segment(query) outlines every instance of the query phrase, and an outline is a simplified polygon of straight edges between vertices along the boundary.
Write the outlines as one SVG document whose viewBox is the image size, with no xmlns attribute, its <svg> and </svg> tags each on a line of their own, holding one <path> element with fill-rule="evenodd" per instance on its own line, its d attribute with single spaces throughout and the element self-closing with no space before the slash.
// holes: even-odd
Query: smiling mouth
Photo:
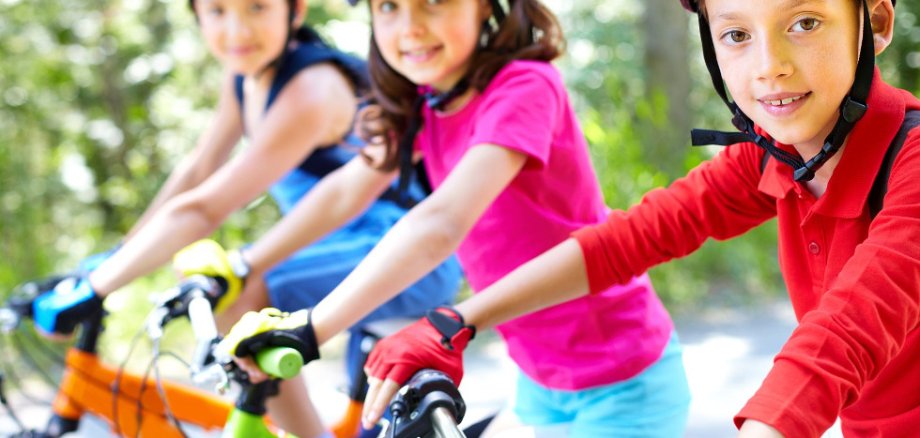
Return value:
<svg viewBox="0 0 920 438">
<path fill-rule="evenodd" d="M 412 60 L 423 60 L 427 59 L 431 57 L 439 50 L 440 50 L 441 46 L 433 47 L 411 50 L 404 50 L 401 52 L 402 56 Z"/>
<path fill-rule="evenodd" d="M 235 50 L 230 52 L 230 55 L 236 57 L 241 57 L 248 56 L 253 51 L 249 50 Z"/>
<path fill-rule="evenodd" d="M 810 93 L 801 94 L 801 95 L 789 97 L 781 99 L 759 99 L 760 102 L 774 107 L 781 107 L 789 105 L 809 95 Z"/>
</svg>

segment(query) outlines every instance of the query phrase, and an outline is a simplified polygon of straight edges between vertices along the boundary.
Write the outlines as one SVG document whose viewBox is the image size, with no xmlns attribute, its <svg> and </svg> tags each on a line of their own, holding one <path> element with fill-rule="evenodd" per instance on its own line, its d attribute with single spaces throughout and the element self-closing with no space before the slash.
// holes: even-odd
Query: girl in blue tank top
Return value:
<svg viewBox="0 0 920 438">
<path fill-rule="evenodd" d="M 177 166 L 140 220 L 126 237 L 122 246 L 83 279 L 100 298 L 166 263 L 175 254 L 174 266 L 181 275 L 202 274 L 224 278 L 229 291 L 217 306 L 219 328 L 225 330 L 246 311 L 271 306 L 290 312 L 315 305 L 346 277 L 413 203 L 425 195 L 416 184 L 397 195 L 392 188 L 378 187 L 371 202 L 349 203 L 348 198 L 368 199 L 365 193 L 314 191 L 328 173 L 345 173 L 373 157 L 357 152 L 361 145 L 348 140 L 361 95 L 368 84 L 364 62 L 329 47 L 309 27 L 296 28 L 306 14 L 305 0 L 189 0 L 209 50 L 223 65 L 225 73 L 215 114 L 193 150 Z M 355 331 L 368 321 L 385 318 L 421 316 L 428 308 L 452 302 L 461 282 L 459 266 L 453 258 L 353 327 Z M 242 208 L 268 189 L 286 217 L 257 242 L 241 250 L 225 251 L 213 241 L 197 241 L 213 233 L 231 213 Z M 328 436 L 308 398 L 304 383 L 296 379 L 282 383 L 280 396 L 270 399 L 268 409 L 277 425 L 302 438 Z M 285 220 L 306 197 L 324 206 L 322 216 L 310 222 Z M 230 156 L 244 135 L 250 145 Z M 367 186 L 356 180 L 355 187 Z"/>
</svg>

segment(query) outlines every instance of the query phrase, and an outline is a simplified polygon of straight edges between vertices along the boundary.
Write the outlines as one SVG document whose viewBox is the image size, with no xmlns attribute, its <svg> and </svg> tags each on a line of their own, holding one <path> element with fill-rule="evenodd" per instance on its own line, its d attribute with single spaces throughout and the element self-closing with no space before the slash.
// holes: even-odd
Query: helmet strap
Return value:
<svg viewBox="0 0 920 438">
<path fill-rule="evenodd" d="M 733 114 L 732 123 L 741 133 L 728 133 L 716 131 L 695 129 L 690 133 L 693 146 L 714 144 L 725 145 L 748 141 L 753 142 L 775 158 L 793 168 L 795 181 L 804 182 L 813 179 L 817 170 L 841 148 L 851 130 L 866 112 L 868 96 L 873 79 L 875 60 L 874 47 L 870 16 L 867 3 L 862 1 L 862 34 L 860 52 L 853 85 L 841 104 L 838 119 L 820 151 L 806 162 L 800 157 L 778 147 L 773 140 L 755 133 L 753 122 L 729 97 L 719 68 L 709 25 L 704 15 L 698 13 L 700 34 L 704 58 L 708 70 L 715 90 Z"/>
<path fill-rule="evenodd" d="M 500 25 L 504 20 L 506 16 L 504 9 L 503 9 L 499 0 L 490 0 L 492 8 L 492 14 L 495 18 L 498 25 Z"/>
<path fill-rule="evenodd" d="M 398 192 L 402 202 L 406 202 L 408 198 L 408 190 L 411 179 L 415 173 L 412 158 L 414 150 L 414 141 L 421 127 L 421 112 L 423 103 L 432 109 L 440 111 L 447 107 L 450 103 L 469 89 L 470 85 L 468 78 L 464 77 L 448 91 L 440 93 L 433 89 L 427 89 L 418 96 L 413 104 L 407 128 L 398 145 L 398 150 L 400 165 L 400 173 L 398 185 Z"/>
<path fill-rule="evenodd" d="M 400 173 L 398 185 L 398 192 L 402 202 L 407 201 L 409 184 L 415 172 L 412 159 L 415 139 L 421 127 L 421 111 L 423 103 L 432 109 L 440 111 L 447 107 L 453 100 L 462 95 L 470 88 L 469 76 L 465 76 L 448 91 L 440 93 L 432 89 L 422 92 L 413 103 L 407 128 L 398 145 L 398 151 L 400 167 Z M 490 0 L 492 8 L 492 14 L 496 21 L 497 26 L 500 26 L 507 16 L 499 0 Z"/>
</svg>

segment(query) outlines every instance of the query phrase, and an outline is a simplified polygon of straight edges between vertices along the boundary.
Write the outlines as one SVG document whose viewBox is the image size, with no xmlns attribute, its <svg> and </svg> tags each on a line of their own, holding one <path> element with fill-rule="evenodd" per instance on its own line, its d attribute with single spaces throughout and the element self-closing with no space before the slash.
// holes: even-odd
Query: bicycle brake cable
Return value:
<svg viewBox="0 0 920 438">
<path fill-rule="evenodd" d="M 3 383 L 5 379 L 4 373 L 0 373 L 0 402 L 5 408 L 10 417 L 16 424 L 19 428 L 22 434 L 26 434 L 27 432 L 24 425 L 16 414 L 12 407 L 10 406 L 6 397 Z"/>
<path fill-rule="evenodd" d="M 392 438 L 396 438 L 396 435 L 399 421 L 405 413 L 408 408 L 405 403 L 400 400 L 397 400 L 392 402 L 390 406 L 390 410 L 392 417 L 392 421 L 390 422 L 389 431 L 388 435 Z"/>
<path fill-rule="evenodd" d="M 47 346 L 47 342 L 42 340 L 34 331 L 30 331 L 26 330 L 24 334 L 29 336 L 29 344 L 33 345 L 47 357 L 54 364 L 63 368 L 65 365 L 65 358 L 59 352 L 55 351 Z"/>
<path fill-rule="evenodd" d="M 24 382 L 24 379 L 19 378 L 14 369 L 7 360 L 5 354 L 3 359 L 0 363 L 0 367 L 6 375 L 9 375 L 11 380 L 15 382 Z M 20 388 L 19 395 L 29 402 L 38 405 L 51 406 L 51 401 L 41 399 Z M 0 336 L 0 349 L 5 349 L 7 344 L 3 341 L 4 337 Z"/>
<path fill-rule="evenodd" d="M 189 438 L 176 417 L 175 417 L 169 404 L 161 382 L 158 363 L 161 356 L 159 348 L 159 339 L 154 341 L 153 351 L 154 357 L 153 361 L 155 384 L 157 391 L 163 402 L 165 414 L 177 429 L 183 438 Z M 170 352 L 163 353 L 163 355 L 170 355 L 173 357 L 178 358 L 178 356 Z M 186 364 L 185 360 L 179 360 L 184 364 Z"/>
<path fill-rule="evenodd" d="M 118 412 L 118 403 L 120 391 L 120 387 L 127 364 L 130 358 L 139 342 L 144 331 L 143 327 L 141 327 L 134 336 L 130 344 L 128 352 L 123 360 L 119 365 L 111 388 L 112 396 L 113 428 L 114 435 L 121 435 L 121 430 Z"/>
<path fill-rule="evenodd" d="M 137 428 L 135 437 L 140 438 L 140 433 L 143 416 L 143 409 L 142 398 L 147 387 L 147 383 L 155 361 L 155 357 L 151 357 L 151 360 L 149 361 L 142 378 L 136 402 L 136 428 Z"/>
<path fill-rule="evenodd" d="M 45 381 L 50 387 L 56 387 L 58 383 L 39 364 L 26 348 L 19 336 L 15 335 L 12 338 L 16 348 L 24 360 L 29 363 L 32 367 Z"/>
</svg>

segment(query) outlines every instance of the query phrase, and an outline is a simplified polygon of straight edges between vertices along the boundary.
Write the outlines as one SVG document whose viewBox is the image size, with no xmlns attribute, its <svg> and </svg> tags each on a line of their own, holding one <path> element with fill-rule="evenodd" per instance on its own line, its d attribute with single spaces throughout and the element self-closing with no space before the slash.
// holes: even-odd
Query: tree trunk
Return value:
<svg viewBox="0 0 920 438">
<path fill-rule="evenodd" d="M 646 157 L 673 178 L 684 173 L 683 163 L 688 149 L 691 115 L 688 101 L 691 85 L 689 72 L 688 15 L 676 0 L 645 0 L 645 9 L 642 20 L 645 44 L 644 53 L 645 69 L 647 73 L 646 83 L 646 93 L 652 109 L 655 126 L 649 126 L 644 131 Z"/>
</svg>

